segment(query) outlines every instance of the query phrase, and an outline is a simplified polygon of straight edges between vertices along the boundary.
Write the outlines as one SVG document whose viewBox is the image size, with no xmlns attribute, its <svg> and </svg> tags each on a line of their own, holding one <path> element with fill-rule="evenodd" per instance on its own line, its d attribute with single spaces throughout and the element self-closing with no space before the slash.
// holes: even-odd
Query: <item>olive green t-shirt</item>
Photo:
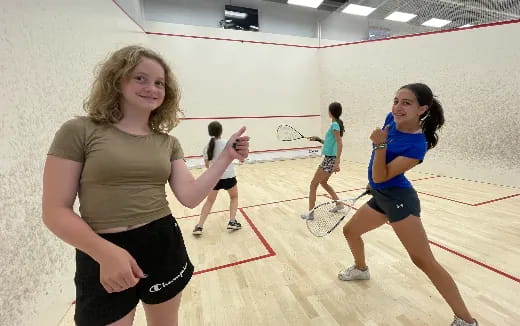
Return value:
<svg viewBox="0 0 520 326">
<path fill-rule="evenodd" d="M 166 198 L 165 185 L 171 173 L 171 161 L 183 158 L 183 152 L 179 141 L 171 135 L 159 133 L 141 136 L 129 134 L 109 124 L 99 124 L 86 117 L 78 117 L 65 122 L 56 133 L 48 154 L 62 158 L 83 163 L 78 192 L 80 215 L 94 231 L 109 228 L 135 225 L 149 222 L 171 214 Z"/>
</svg>

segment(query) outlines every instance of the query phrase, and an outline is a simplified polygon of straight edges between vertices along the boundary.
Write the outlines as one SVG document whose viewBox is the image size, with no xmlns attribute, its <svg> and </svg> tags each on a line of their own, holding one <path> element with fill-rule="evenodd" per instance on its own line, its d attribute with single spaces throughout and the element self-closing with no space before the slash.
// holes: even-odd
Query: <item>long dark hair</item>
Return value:
<svg viewBox="0 0 520 326">
<path fill-rule="evenodd" d="M 212 121 L 208 126 L 208 132 L 211 137 L 211 138 L 208 145 L 207 152 L 208 159 L 210 162 L 213 158 L 214 151 L 215 145 L 215 138 L 219 138 L 221 136 L 222 132 L 222 125 L 217 121 Z"/>
<path fill-rule="evenodd" d="M 331 114 L 336 120 L 340 126 L 340 136 L 343 136 L 345 130 L 343 122 L 339 117 L 341 116 L 342 112 L 342 106 L 340 103 L 336 102 L 332 102 L 329 106 L 329 111 Z"/>
<path fill-rule="evenodd" d="M 440 102 L 435 98 L 431 89 L 427 85 L 420 83 L 412 83 L 414 84 L 409 84 L 402 87 L 399 89 L 408 89 L 414 93 L 420 106 L 427 105 L 428 109 L 420 116 L 420 122 L 423 133 L 426 138 L 428 146 L 428 150 L 434 148 L 438 142 L 438 136 L 436 131 L 440 129 L 444 124 L 445 121 L 443 108 Z"/>
</svg>

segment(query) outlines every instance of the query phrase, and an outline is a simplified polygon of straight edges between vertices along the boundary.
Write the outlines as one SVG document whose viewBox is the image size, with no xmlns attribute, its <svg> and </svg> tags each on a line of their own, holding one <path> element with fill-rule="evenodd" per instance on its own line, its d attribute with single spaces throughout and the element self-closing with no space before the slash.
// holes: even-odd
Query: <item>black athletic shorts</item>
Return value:
<svg viewBox="0 0 520 326">
<path fill-rule="evenodd" d="M 379 190 L 370 189 L 373 197 L 367 202 L 368 206 L 381 213 L 387 216 L 389 222 L 397 222 L 411 215 L 420 216 L 420 202 L 417 193 L 414 188 L 388 187 L 390 188 L 378 189 Z"/>
<path fill-rule="evenodd" d="M 100 267 L 98 263 L 82 251 L 76 249 L 76 271 L 74 279 L 76 287 L 76 300 L 74 320 L 78 326 L 93 326 L 110 324 L 124 317 L 137 305 L 140 300 L 148 304 L 158 304 L 166 301 L 174 297 L 183 290 L 193 275 L 194 268 L 188 256 L 180 229 L 175 219 L 170 215 L 137 228 L 122 232 L 99 235 L 105 239 L 127 250 L 148 277 L 140 280 L 136 286 L 121 292 L 107 293 L 100 282 Z"/>
<path fill-rule="evenodd" d="M 214 190 L 219 190 L 221 189 L 228 190 L 232 188 L 237 184 L 237 180 L 236 177 L 231 177 L 233 178 L 220 179 L 216 185 L 213 189 Z"/>
</svg>

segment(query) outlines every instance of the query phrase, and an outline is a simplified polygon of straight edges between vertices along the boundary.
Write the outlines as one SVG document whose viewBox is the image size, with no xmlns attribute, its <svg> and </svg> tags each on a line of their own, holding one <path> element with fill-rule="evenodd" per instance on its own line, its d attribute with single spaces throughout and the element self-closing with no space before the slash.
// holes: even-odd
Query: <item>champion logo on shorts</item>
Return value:
<svg viewBox="0 0 520 326">
<path fill-rule="evenodd" d="M 396 207 L 399 208 L 403 208 L 404 206 L 404 204 L 402 203 L 400 204 L 396 204 Z"/>
<path fill-rule="evenodd" d="M 180 273 L 174 277 L 169 281 L 165 283 L 166 282 L 159 283 L 154 285 L 150 287 L 149 292 L 153 293 L 161 290 L 171 284 L 178 279 L 183 277 L 183 275 L 187 268 L 188 264 L 188 262 L 187 261 Z"/>
</svg>

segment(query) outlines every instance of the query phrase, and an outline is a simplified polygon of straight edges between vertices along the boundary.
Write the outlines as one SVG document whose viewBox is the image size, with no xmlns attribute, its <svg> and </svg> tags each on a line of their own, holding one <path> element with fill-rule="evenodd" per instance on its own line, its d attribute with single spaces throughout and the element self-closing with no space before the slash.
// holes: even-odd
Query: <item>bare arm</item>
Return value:
<svg viewBox="0 0 520 326">
<path fill-rule="evenodd" d="M 204 163 L 206 168 L 209 168 L 209 161 L 206 159 L 204 159 Z"/>
<path fill-rule="evenodd" d="M 336 158 L 333 169 L 334 172 L 339 172 L 340 170 L 340 162 L 342 151 L 343 146 L 342 143 L 342 138 L 339 130 L 335 130 L 333 131 L 337 146 L 337 151 Z"/>
<path fill-rule="evenodd" d="M 181 204 L 189 208 L 195 208 L 200 202 L 204 200 L 211 189 L 215 186 L 227 167 L 233 160 L 220 155 L 206 171 L 196 179 L 193 176 L 182 159 L 174 160 L 172 163 L 172 173 L 169 180 L 170 186 L 174 194 Z"/>
<path fill-rule="evenodd" d="M 375 145 L 381 145 L 384 147 L 375 149 L 374 159 L 372 167 L 372 178 L 375 183 L 382 183 L 412 168 L 419 163 L 419 160 L 401 156 L 397 157 L 387 164 L 386 161 L 386 153 L 387 151 L 386 144 L 389 126 L 386 126 L 382 129 L 376 128 L 371 134 L 370 138 Z"/>
<path fill-rule="evenodd" d="M 80 174 L 82 169 L 82 163 L 77 162 L 48 155 L 45 165 L 43 180 L 43 196 L 42 200 L 43 222 L 55 235 L 64 241 L 86 253 L 98 261 L 100 254 L 109 243 L 94 232 L 73 210 L 73 205 L 77 194 Z"/>
<path fill-rule="evenodd" d="M 418 164 L 419 160 L 406 157 L 402 156 L 399 156 L 387 164 L 385 163 L 386 159 L 386 148 L 382 148 L 376 150 L 372 167 L 372 178 L 375 183 L 381 183 L 387 181 L 396 176 L 409 170 Z"/>
<path fill-rule="evenodd" d="M 323 144 L 324 141 L 319 137 L 315 136 L 312 136 L 308 138 L 310 139 L 308 140 L 313 141 L 317 141 Z"/>
<path fill-rule="evenodd" d="M 100 264 L 100 282 L 108 293 L 123 291 L 136 285 L 140 278 L 145 277 L 142 271 L 133 258 L 127 251 L 104 239 L 92 230 L 88 224 L 73 211 L 73 206 L 78 189 L 79 179 L 82 168 L 82 163 L 77 162 L 48 155 L 44 170 L 42 207 L 44 224 L 59 238 L 89 255 Z"/>
</svg>

